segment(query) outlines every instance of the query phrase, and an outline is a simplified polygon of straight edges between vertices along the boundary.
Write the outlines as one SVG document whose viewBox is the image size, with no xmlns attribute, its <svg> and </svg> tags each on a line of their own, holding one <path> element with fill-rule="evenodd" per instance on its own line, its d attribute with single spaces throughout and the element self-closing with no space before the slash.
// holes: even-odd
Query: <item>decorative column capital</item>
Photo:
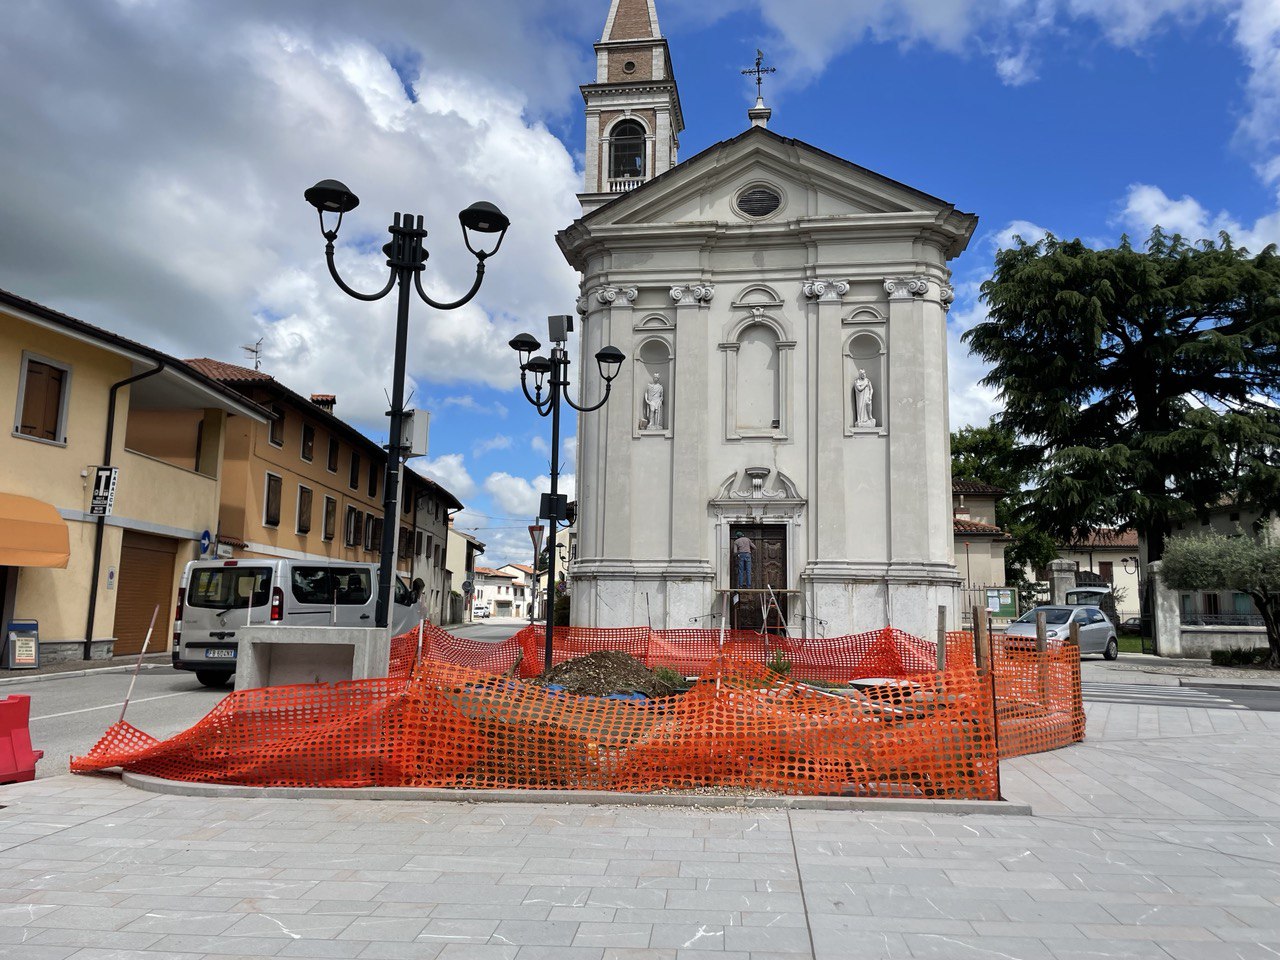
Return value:
<svg viewBox="0 0 1280 960">
<path fill-rule="evenodd" d="M 955 298 L 954 290 L 950 284 L 942 284 L 940 289 L 939 300 L 945 312 L 949 310 Z"/>
<path fill-rule="evenodd" d="M 884 289 L 891 299 L 906 299 L 912 297 L 921 297 L 928 291 L 928 278 L 923 276 L 913 276 L 909 277 L 885 278 Z"/>
<path fill-rule="evenodd" d="M 584 316 L 588 313 L 588 308 L 589 299 L 588 294 L 584 293 L 576 299 L 576 311 L 579 315 Z"/>
<path fill-rule="evenodd" d="M 801 292 L 808 298 L 818 300 L 838 300 L 849 291 L 849 282 L 839 279 L 812 279 L 804 281 Z"/>
<path fill-rule="evenodd" d="M 672 286 L 669 291 L 670 298 L 675 304 L 698 303 L 710 303 L 714 296 L 715 290 L 714 284 L 700 282 L 692 284 Z"/>
</svg>

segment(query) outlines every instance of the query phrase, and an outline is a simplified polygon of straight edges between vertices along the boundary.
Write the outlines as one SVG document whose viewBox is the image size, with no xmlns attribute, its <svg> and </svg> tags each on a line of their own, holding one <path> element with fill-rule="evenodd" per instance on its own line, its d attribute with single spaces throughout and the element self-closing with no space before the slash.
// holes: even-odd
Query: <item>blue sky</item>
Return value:
<svg viewBox="0 0 1280 960">
<path fill-rule="evenodd" d="M 458 522 L 489 542 L 488 562 L 527 559 L 527 525 L 546 482 L 548 425 L 522 400 L 508 338 L 523 328 L 543 338 L 547 313 L 571 312 L 577 285 L 554 244 L 554 232 L 576 216 L 584 133 L 578 84 L 593 80 L 591 46 L 603 25 L 608 0 L 490 0 L 464 5 L 406 0 L 151 5 L 130 0 L 52 0 L 11 9 L 0 47 L 3 182 L 0 186 L 0 286 L 180 355 L 242 360 L 238 345 L 264 337 L 264 368 L 300 392 L 336 392 L 339 413 L 374 435 L 383 430 L 394 304 L 360 304 L 339 294 L 323 270 L 323 242 L 300 192 L 322 176 L 344 179 L 363 199 L 339 238 L 339 264 L 357 286 L 378 288 L 383 231 L 395 209 L 423 212 L 431 229 L 428 286 L 442 299 L 466 290 L 472 268 L 456 230 L 456 211 L 477 198 L 498 201 L 515 224 L 475 303 L 446 317 L 414 306 L 409 371 L 416 404 L 432 411 L 430 471 L 470 507 Z M 947 200 L 982 219 L 969 251 L 953 264 L 958 299 L 952 311 L 952 426 L 985 421 L 1000 405 L 957 338 L 983 315 L 976 293 L 1000 244 L 1045 231 L 1112 245 L 1123 231 L 1141 239 L 1155 223 L 1199 237 L 1225 227 L 1252 248 L 1280 239 L 1280 0 L 721 0 L 699 3 L 657 0 L 684 107 L 683 159 L 744 129 L 755 85 L 740 74 L 761 47 L 780 71 L 765 82 L 775 129 Z M 575 468 L 572 441 L 564 450 L 567 485 Z"/>
</svg>

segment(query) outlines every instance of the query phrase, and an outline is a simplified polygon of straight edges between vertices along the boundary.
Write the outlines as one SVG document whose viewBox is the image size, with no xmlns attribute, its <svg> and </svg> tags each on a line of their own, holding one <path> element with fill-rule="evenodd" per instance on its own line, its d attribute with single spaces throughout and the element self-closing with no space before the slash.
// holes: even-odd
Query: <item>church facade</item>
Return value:
<svg viewBox="0 0 1280 960">
<path fill-rule="evenodd" d="M 643 624 L 671 628 L 718 625 L 721 613 L 737 628 L 786 625 L 793 635 L 838 635 L 892 625 L 925 636 L 934 628 L 939 603 L 954 611 L 959 578 L 954 561 L 949 439 L 946 316 L 952 297 L 947 262 L 962 253 L 978 221 L 953 205 L 767 128 L 770 112 L 758 98 L 746 131 L 678 164 L 675 157 L 683 121 L 666 41 L 662 39 L 653 0 L 613 0 L 597 52 L 597 82 L 582 87 L 588 116 L 583 215 L 557 237 L 567 260 L 581 273 L 581 370 L 591 370 L 594 352 L 611 343 L 628 355 L 605 408 L 579 418 L 577 558 L 572 567 L 575 623 L 601 627 Z"/>
</svg>

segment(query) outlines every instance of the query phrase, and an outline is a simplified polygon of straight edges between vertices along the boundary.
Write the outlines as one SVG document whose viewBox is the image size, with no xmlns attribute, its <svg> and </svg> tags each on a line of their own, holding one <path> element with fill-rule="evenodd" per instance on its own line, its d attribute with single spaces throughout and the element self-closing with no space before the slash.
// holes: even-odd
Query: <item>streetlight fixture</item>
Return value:
<svg viewBox="0 0 1280 960">
<path fill-rule="evenodd" d="M 553 343 L 549 357 L 532 355 L 542 346 L 531 334 L 521 333 L 508 343 L 519 354 L 522 392 L 542 417 L 550 416 L 552 421 L 550 480 L 550 493 L 542 496 L 539 518 L 549 520 L 547 588 L 544 606 L 545 632 L 544 670 L 552 667 L 555 575 L 557 551 L 557 532 L 560 522 L 569 522 L 567 497 L 558 493 L 560 412 L 562 399 L 577 411 L 585 413 L 600 409 L 609 398 L 613 381 L 619 374 L 625 355 L 614 346 L 606 346 L 594 355 L 605 386 L 603 397 L 594 405 L 580 406 L 567 394 L 569 357 L 564 345 L 573 328 L 573 317 L 566 315 L 553 315 L 548 318 L 549 338 Z M 535 392 L 529 393 L 528 374 L 533 374 Z M 548 396 L 542 398 L 545 387 Z"/>
<path fill-rule="evenodd" d="M 530 626 L 534 624 L 536 611 L 537 583 L 537 567 L 544 533 L 544 529 L 541 524 L 532 524 L 528 528 L 534 550 L 534 559 L 530 584 L 529 617 Z"/>
<path fill-rule="evenodd" d="M 321 231 L 326 241 L 325 257 L 330 275 L 343 292 L 363 302 L 383 299 L 398 285 L 397 319 L 387 463 L 383 486 L 384 512 L 375 625 L 385 628 L 389 625 L 396 535 L 398 530 L 399 474 L 404 455 L 403 434 L 404 409 L 403 382 L 405 373 L 410 295 L 413 288 L 427 305 L 439 310 L 453 310 L 466 304 L 477 294 L 484 277 L 486 260 L 498 252 L 511 221 L 493 203 L 476 202 L 458 214 L 466 248 L 477 259 L 476 274 L 470 290 L 457 300 L 445 303 L 434 300 L 423 288 L 421 274 L 429 254 L 422 244 L 427 235 L 422 216 L 396 212 L 389 228 L 391 239 L 383 248 L 390 274 L 384 287 L 376 293 L 362 293 L 349 286 L 339 275 L 334 259 L 334 246 L 343 216 L 358 206 L 359 198 L 338 180 L 322 180 L 304 192 L 304 199 L 318 211 Z M 472 235 L 496 236 L 492 249 L 486 249 L 482 240 L 473 241 Z M 337 219 L 332 227 L 326 227 L 325 215 L 337 213 Z"/>
<path fill-rule="evenodd" d="M 1139 564 L 1137 557 L 1124 557 L 1121 561 L 1124 572 L 1128 575 L 1132 575 L 1137 572 Z"/>
</svg>

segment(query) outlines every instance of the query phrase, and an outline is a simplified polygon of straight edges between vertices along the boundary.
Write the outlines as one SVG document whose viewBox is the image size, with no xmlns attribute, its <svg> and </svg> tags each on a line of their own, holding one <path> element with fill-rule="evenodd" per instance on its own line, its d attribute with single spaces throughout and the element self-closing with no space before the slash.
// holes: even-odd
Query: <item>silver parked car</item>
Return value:
<svg viewBox="0 0 1280 960">
<path fill-rule="evenodd" d="M 1035 639 L 1037 614 L 1044 611 L 1046 617 L 1047 639 L 1051 641 L 1062 641 L 1069 637 L 1072 622 L 1079 624 L 1079 639 L 1081 654 L 1100 653 L 1108 660 L 1115 660 L 1118 654 L 1117 630 L 1108 617 L 1096 606 L 1078 606 L 1046 605 L 1032 608 L 1007 626 L 1005 633 L 1006 637 L 1024 637 Z"/>
</svg>

